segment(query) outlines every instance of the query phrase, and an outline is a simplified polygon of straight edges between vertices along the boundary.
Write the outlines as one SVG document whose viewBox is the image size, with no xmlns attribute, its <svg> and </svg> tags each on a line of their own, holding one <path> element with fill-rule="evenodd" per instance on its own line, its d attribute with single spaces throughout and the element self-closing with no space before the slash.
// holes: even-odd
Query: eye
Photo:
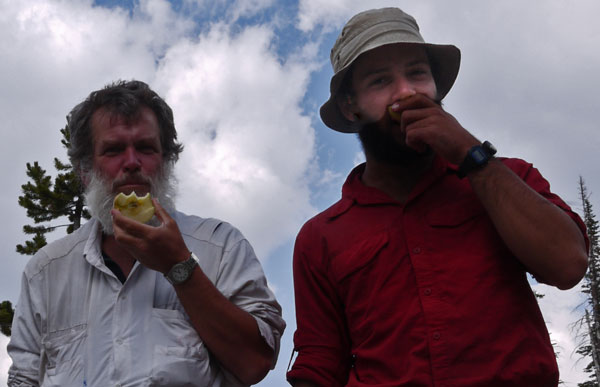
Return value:
<svg viewBox="0 0 600 387">
<path fill-rule="evenodd" d="M 154 145 L 152 144 L 142 144 L 137 147 L 137 149 L 138 151 L 145 154 L 153 154 L 158 152 L 158 148 Z"/>
<path fill-rule="evenodd" d="M 369 85 L 370 86 L 375 87 L 379 86 L 383 86 L 389 83 L 390 82 L 390 78 L 386 76 L 382 76 L 371 79 L 368 83 Z"/>
<path fill-rule="evenodd" d="M 431 74 L 431 72 L 429 68 L 424 66 L 422 67 L 416 67 L 408 70 L 408 76 L 413 77 L 411 78 L 422 79 L 429 78 Z"/>
<path fill-rule="evenodd" d="M 118 154 L 122 151 L 122 147 L 116 146 L 110 146 L 105 148 L 104 148 L 101 154 L 105 156 L 113 156 Z"/>
</svg>

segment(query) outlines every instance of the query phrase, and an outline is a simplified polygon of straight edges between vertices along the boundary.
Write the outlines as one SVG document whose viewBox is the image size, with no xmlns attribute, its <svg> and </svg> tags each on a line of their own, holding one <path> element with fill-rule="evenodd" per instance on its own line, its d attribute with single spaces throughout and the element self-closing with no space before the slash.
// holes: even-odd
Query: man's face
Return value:
<svg viewBox="0 0 600 387">
<path fill-rule="evenodd" d="M 405 134 L 401 128 L 400 123 L 392 120 L 387 111 L 388 107 L 394 103 L 416 94 L 422 94 L 433 100 L 436 99 L 437 91 L 427 55 L 424 48 L 416 46 L 395 44 L 379 47 L 360 56 L 354 63 L 351 82 L 353 94 L 343 110 L 347 118 L 358 123 L 360 127 L 359 136 L 364 148 L 367 153 L 380 161 L 398 164 L 406 164 L 431 152 L 419 153 L 405 145 Z"/>
<path fill-rule="evenodd" d="M 121 192 L 128 194 L 134 191 L 139 195 L 144 195 L 151 190 L 149 179 L 154 177 L 159 172 L 163 160 L 159 126 L 155 114 L 148 108 L 142 108 L 137 119 L 128 121 L 120 117 L 109 114 L 106 110 L 100 109 L 93 114 L 91 121 L 93 144 L 93 173 L 99 175 L 104 181 L 112 183 L 112 194 Z"/>
<path fill-rule="evenodd" d="M 139 195 L 143 195 L 149 192 L 153 197 L 157 198 L 163 207 L 169 211 L 175 208 L 173 201 L 175 190 L 175 183 L 171 175 L 172 165 L 169 161 L 163 161 L 159 136 L 159 129 L 154 114 L 148 109 L 143 109 L 137 121 L 128 122 L 119 118 L 114 118 L 102 111 L 97 112 L 92 116 L 93 148 L 93 170 L 86 175 L 85 199 L 91 215 L 100 221 L 104 234 L 112 235 L 112 219 L 110 213 L 115 195 L 120 192 L 127 194 L 134 191 Z"/>
<path fill-rule="evenodd" d="M 432 99 L 436 99 L 437 91 L 427 55 L 424 48 L 418 46 L 395 44 L 380 47 L 361 55 L 353 64 L 352 81 L 353 94 L 350 108 L 360 121 L 368 123 L 382 120 L 386 114 L 387 107 L 395 102 L 417 94 L 422 94 Z"/>
</svg>

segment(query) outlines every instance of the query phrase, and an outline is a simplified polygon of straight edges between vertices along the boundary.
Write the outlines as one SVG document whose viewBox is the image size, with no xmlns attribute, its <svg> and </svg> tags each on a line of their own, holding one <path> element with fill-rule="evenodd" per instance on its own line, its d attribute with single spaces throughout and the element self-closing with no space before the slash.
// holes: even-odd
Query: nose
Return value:
<svg viewBox="0 0 600 387">
<path fill-rule="evenodd" d="M 141 163 L 136 150 L 132 147 L 128 147 L 125 151 L 124 154 L 123 169 L 128 172 L 134 172 L 139 170 L 141 166 Z"/>
<path fill-rule="evenodd" d="M 394 84 L 393 101 L 397 101 L 402 100 L 416 94 L 416 90 L 415 85 L 403 76 L 397 76 L 394 80 Z"/>
</svg>

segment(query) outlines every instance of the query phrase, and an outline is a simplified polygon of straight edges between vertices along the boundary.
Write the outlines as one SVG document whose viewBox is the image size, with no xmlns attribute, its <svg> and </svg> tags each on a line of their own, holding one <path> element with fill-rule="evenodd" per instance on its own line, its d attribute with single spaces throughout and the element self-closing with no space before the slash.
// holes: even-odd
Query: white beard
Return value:
<svg viewBox="0 0 600 387">
<path fill-rule="evenodd" d="M 104 235 L 111 235 L 114 233 L 112 219 L 110 212 L 113 207 L 114 198 L 117 193 L 113 191 L 113 186 L 114 182 L 108 182 L 98 173 L 92 172 L 84 194 L 86 204 L 92 217 L 98 219 L 101 224 Z M 161 206 L 168 212 L 175 210 L 174 200 L 176 193 L 176 181 L 172 174 L 172 163 L 168 162 L 164 162 L 161 168 L 155 176 L 152 177 L 142 176 L 150 182 L 151 189 L 150 193 L 152 197 L 157 198 Z M 157 227 L 160 223 L 155 216 L 147 223 Z"/>
</svg>

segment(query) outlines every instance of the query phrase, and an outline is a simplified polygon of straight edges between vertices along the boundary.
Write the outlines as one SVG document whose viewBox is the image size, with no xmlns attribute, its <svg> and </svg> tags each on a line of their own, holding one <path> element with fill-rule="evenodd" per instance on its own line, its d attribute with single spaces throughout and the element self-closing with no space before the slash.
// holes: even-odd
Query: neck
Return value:
<svg viewBox="0 0 600 387">
<path fill-rule="evenodd" d="M 102 239 L 102 249 L 103 253 L 109 256 L 114 262 L 118 264 L 121 269 L 126 277 L 128 277 L 131 271 L 136 260 L 133 256 L 118 243 L 113 235 L 107 235 L 103 234 Z"/>
<path fill-rule="evenodd" d="M 376 188 L 384 192 L 388 195 L 401 203 L 405 203 L 410 193 L 425 171 L 431 167 L 433 161 L 434 155 L 432 154 L 422 159 L 417 160 L 409 165 L 397 165 L 379 161 L 368 154 L 365 154 L 367 160 L 365 170 L 362 176 L 362 181 L 365 185 Z"/>
</svg>

